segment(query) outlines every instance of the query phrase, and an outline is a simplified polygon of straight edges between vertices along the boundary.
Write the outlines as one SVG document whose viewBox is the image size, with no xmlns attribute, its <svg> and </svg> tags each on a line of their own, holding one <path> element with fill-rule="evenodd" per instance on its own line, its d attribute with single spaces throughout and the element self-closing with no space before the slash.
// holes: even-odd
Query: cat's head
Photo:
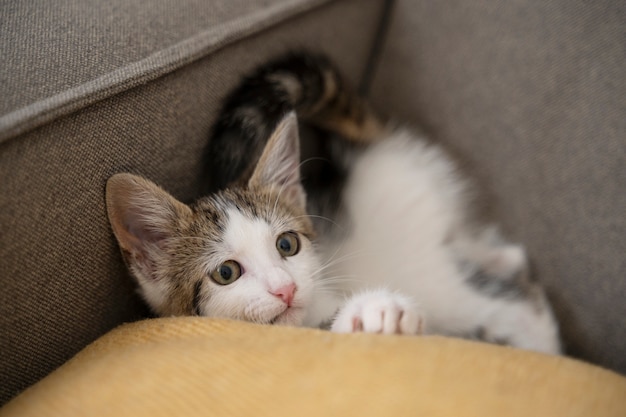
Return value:
<svg viewBox="0 0 626 417">
<path fill-rule="evenodd" d="M 192 205 L 184 204 L 148 180 L 131 174 L 116 174 L 107 181 L 106 198 L 109 220 L 129 269 L 138 282 L 141 294 L 158 315 L 200 315 L 231 318 L 255 322 L 297 325 L 302 322 L 313 291 L 314 276 L 319 267 L 312 242 L 313 228 L 305 209 L 305 194 L 300 182 L 299 165 L 299 144 L 296 116 L 291 114 L 283 119 L 270 138 L 248 182 L 201 199 Z"/>
</svg>

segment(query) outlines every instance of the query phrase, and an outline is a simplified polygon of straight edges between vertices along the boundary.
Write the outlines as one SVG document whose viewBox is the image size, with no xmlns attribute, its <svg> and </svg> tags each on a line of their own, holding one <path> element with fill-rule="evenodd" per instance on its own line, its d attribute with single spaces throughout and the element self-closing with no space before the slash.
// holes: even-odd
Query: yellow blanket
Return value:
<svg viewBox="0 0 626 417">
<path fill-rule="evenodd" d="M 365 335 L 339 335 L 317 330 L 262 326 L 233 321 L 186 317 L 150 320 L 121 326 L 95 342 L 62 367 L 0 410 L 1 416 L 278 416 L 444 416 L 518 416 L 522 417 L 557 416 L 626 416 L 626 379 L 614 373 L 570 359 L 542 355 L 513 349 L 447 338 Z"/>
</svg>

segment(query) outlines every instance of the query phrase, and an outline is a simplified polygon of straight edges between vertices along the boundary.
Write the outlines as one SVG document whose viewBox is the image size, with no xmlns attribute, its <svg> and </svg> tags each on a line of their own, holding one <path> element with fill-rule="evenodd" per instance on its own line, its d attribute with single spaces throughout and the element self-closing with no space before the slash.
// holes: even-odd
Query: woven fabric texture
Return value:
<svg viewBox="0 0 626 417">
<path fill-rule="evenodd" d="M 204 58 L 188 63 L 180 69 L 95 103 L 0 144 L 0 226 L 0 335 L 0 403 L 4 402 L 60 365 L 93 340 L 119 324 L 146 316 L 147 311 L 135 293 L 133 280 L 127 274 L 106 217 L 104 187 L 106 180 L 115 172 L 131 172 L 143 175 L 160 184 L 181 200 L 188 201 L 197 197 L 203 181 L 203 152 L 222 99 L 240 80 L 243 74 L 272 57 L 296 47 L 324 48 L 351 78 L 358 79 L 363 71 L 382 2 L 377 0 L 349 0 L 328 3 L 220 47 Z"/>
<path fill-rule="evenodd" d="M 626 379 L 611 372 L 565 358 L 548 356 L 513 349 L 446 338 L 367 335 L 341 335 L 315 330 L 254 325 L 246 323 L 196 318 L 150 320 L 120 327 L 90 346 L 71 361 L 0 410 L 1 416 L 143 416 L 193 415 L 198 416 L 272 416 L 281 415 L 314 416 L 379 416 L 482 417 L 486 416 L 515 417 L 591 416 L 598 417 L 621 417 L 626 414 Z"/>
<path fill-rule="evenodd" d="M 0 83 L 3 87 L 3 99 L 0 103 L 0 140 L 8 138 L 107 97 L 154 79 L 197 59 L 235 40 L 260 31 L 288 18 L 319 6 L 329 0 L 265 0 L 261 3 L 242 0 L 209 2 L 194 0 L 177 1 L 167 0 L 116 0 L 104 2 L 89 0 L 65 0 L 49 3 L 27 0 L 18 2 L 4 2 L 0 7 L 3 23 L 0 27 L 0 55 L 4 57 L 0 65 Z"/>
<path fill-rule="evenodd" d="M 493 216 L 504 225 L 505 232 L 528 247 L 535 277 L 545 284 L 556 307 L 569 353 L 626 373 L 626 35 L 626 2 L 614 1 L 559 0 L 539 3 L 522 0 L 502 1 L 496 0 L 435 2 L 398 0 L 372 93 L 379 108 L 424 127 L 435 140 L 444 143 L 460 157 L 482 186 Z"/>
</svg>

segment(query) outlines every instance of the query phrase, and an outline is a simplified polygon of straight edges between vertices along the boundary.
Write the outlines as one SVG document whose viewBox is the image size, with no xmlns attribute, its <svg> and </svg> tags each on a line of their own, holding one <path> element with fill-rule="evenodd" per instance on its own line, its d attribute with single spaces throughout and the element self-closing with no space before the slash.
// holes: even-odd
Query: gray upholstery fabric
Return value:
<svg viewBox="0 0 626 417">
<path fill-rule="evenodd" d="M 398 0 L 372 93 L 378 106 L 392 114 L 421 125 L 437 140 L 446 143 L 461 157 L 486 189 L 493 213 L 510 235 L 527 245 L 538 279 L 546 284 L 555 303 L 569 351 L 574 355 L 626 373 L 626 4 L 622 1 L 558 0 L 538 3 L 524 0 L 432 1 Z"/>
<path fill-rule="evenodd" d="M 27 1 L 3 2 L 0 6 L 2 21 L 0 28 L 0 54 L 3 58 L 0 82 L 4 96 L 0 106 L 0 140 L 46 122 L 116 93 L 151 80 L 182 66 L 221 47 L 235 39 L 254 33 L 294 15 L 316 7 L 329 0 L 265 0 L 259 3 L 244 0 L 224 1 L 191 1 L 178 2 L 170 0 L 114 0 L 105 2 L 94 0 L 61 0 L 53 2 Z"/>
<path fill-rule="evenodd" d="M 12 111 L 26 108 L 25 116 L 2 118 L 4 139 L 0 144 L 0 272 L 0 402 L 4 402 L 70 358 L 85 345 L 118 324 L 147 314 L 123 265 L 107 221 L 104 202 L 104 183 L 113 173 L 126 171 L 143 174 L 165 187 L 177 197 L 187 201 L 196 197 L 202 180 L 202 153 L 222 98 L 240 79 L 241 75 L 272 56 L 297 47 L 319 48 L 329 53 L 349 77 L 357 79 L 362 75 L 383 2 L 377 0 L 253 2 L 202 2 L 178 0 L 167 5 L 162 1 L 113 2 L 106 15 L 72 9 L 67 16 L 45 4 L 49 19 L 39 10 L 20 11 L 22 16 L 30 16 L 37 21 L 11 30 L 25 40 L 29 37 L 21 30 L 58 34 L 50 40 L 41 44 L 31 43 L 30 62 L 2 41 L 2 48 L 20 62 L 2 62 L 2 66 L 21 73 L 1 74 L 11 86 L 3 108 Z M 58 74 L 54 70 L 60 59 L 72 59 L 72 65 Z M 60 96 L 64 97 L 40 112 L 38 104 Z M 73 6 L 109 7 L 96 2 L 72 2 Z M 150 38 L 161 35 L 165 41 L 151 43 Z M 195 34 L 200 33 L 200 48 L 190 47 L 198 39 Z M 64 46 L 63 37 L 79 44 Z M 178 28 L 191 22 L 196 29 Z M 48 50 L 55 47 L 69 48 L 73 51 Z M 162 22 L 161 27 L 153 28 L 155 19 Z M 32 73 L 22 72 L 32 64 Z M 125 30 L 123 35 L 107 33 Z"/>
</svg>

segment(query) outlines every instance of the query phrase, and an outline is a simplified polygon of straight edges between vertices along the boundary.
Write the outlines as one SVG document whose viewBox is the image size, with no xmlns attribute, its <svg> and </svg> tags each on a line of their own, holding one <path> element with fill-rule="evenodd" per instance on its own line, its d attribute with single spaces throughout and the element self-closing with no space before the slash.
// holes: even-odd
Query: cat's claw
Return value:
<svg viewBox="0 0 626 417">
<path fill-rule="evenodd" d="M 421 334 L 423 329 L 423 319 L 415 305 L 409 297 L 383 290 L 362 293 L 354 296 L 340 309 L 331 327 L 331 331 L 339 333 L 349 333 L 360 332 L 390 334 L 406 334 L 410 335 Z"/>
</svg>

